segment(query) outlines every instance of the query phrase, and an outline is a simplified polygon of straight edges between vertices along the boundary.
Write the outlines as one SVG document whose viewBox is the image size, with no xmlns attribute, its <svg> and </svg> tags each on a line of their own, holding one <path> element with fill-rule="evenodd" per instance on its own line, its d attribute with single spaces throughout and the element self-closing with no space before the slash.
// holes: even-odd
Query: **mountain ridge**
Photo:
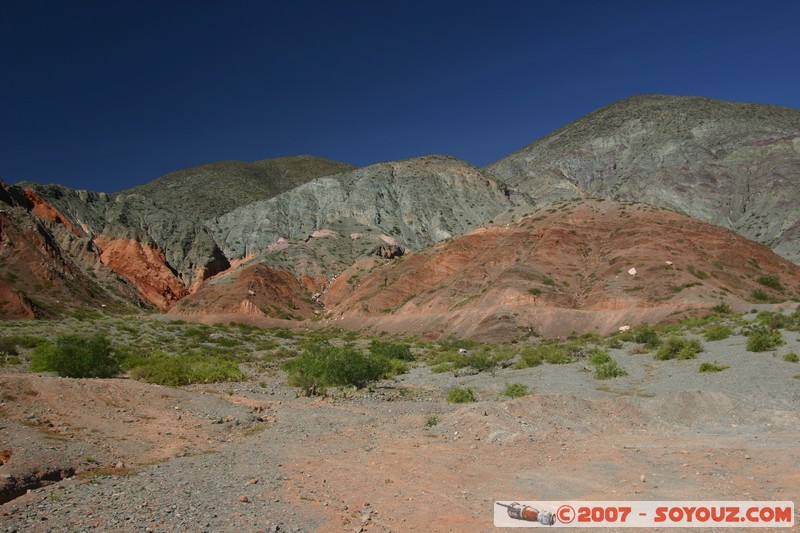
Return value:
<svg viewBox="0 0 800 533">
<path fill-rule="evenodd" d="M 223 161 L 176 171 L 141 186 L 111 194 L 72 190 L 61 185 L 4 186 L 0 199 L 15 210 L 19 220 L 33 220 L 50 245 L 43 261 L 74 263 L 77 276 L 102 274 L 108 296 L 195 319 L 204 314 L 259 317 L 301 323 L 371 324 L 391 330 L 401 327 L 427 335 L 455 334 L 506 340 L 536 329 L 531 321 L 514 318 L 514 312 L 540 319 L 542 332 L 566 334 L 547 320 L 582 321 L 590 313 L 661 320 L 725 297 L 740 306 L 753 300 L 759 274 L 732 253 L 720 251 L 715 264 L 698 258 L 692 268 L 714 278 L 699 285 L 715 286 L 713 298 L 683 271 L 673 283 L 681 297 L 670 297 L 668 285 L 646 286 L 613 296 L 614 285 L 595 286 L 571 275 L 545 277 L 587 287 L 584 295 L 563 288 L 556 299 L 542 286 L 538 295 L 520 289 L 516 266 L 501 276 L 500 287 L 480 281 L 499 264 L 542 261 L 529 247 L 541 248 L 541 233 L 529 220 L 550 220 L 573 203 L 605 201 L 626 233 L 637 234 L 636 224 L 649 229 L 640 246 L 668 249 L 675 232 L 666 219 L 683 228 L 692 225 L 679 215 L 698 221 L 691 240 L 718 247 L 730 240 L 752 261 L 778 265 L 763 244 L 795 262 L 768 268 L 760 275 L 785 280 L 786 292 L 767 295 L 777 301 L 799 296 L 794 281 L 800 254 L 800 110 L 691 97 L 639 95 L 605 106 L 481 169 L 452 156 L 432 155 L 383 162 L 361 168 L 313 156 L 296 156 L 250 163 Z M 572 231 L 562 231 L 547 251 L 578 268 L 582 259 L 602 264 L 585 235 L 595 235 L 600 218 L 573 214 L 585 227 L 560 219 Z M 419 289 L 407 285 L 390 301 L 378 301 L 397 291 L 395 277 L 412 263 L 455 245 L 461 276 L 441 278 L 442 287 L 428 287 L 429 273 L 407 274 Z M 735 267 L 743 278 L 740 289 L 712 275 Z M 0 267 L 7 268 L 20 243 L 8 237 L 0 259 Z M 20 293 L 12 272 L 0 273 L 0 289 Z M 451 291 L 458 300 L 433 303 L 440 291 Z M 616 240 L 630 255 L 638 253 L 635 241 Z M 644 296 L 669 299 L 672 306 L 646 304 Z M 505 297 L 527 304 L 506 314 Z M 720 228 L 732 229 L 743 238 L 721 237 Z M 593 310 L 585 308 L 593 298 L 608 302 Z M 546 305 L 525 308 L 533 295 Z M 486 249 L 481 240 L 494 243 L 495 249 Z M 702 246 L 690 253 L 703 258 Z M 12 219 L 5 236 L 14 235 Z M 614 221 L 603 219 L 606 230 Z"/>
</svg>

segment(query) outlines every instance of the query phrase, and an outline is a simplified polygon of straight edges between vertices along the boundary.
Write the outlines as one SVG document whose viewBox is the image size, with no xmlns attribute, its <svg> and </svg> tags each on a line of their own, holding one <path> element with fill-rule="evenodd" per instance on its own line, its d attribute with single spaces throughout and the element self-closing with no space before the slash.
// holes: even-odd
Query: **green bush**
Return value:
<svg viewBox="0 0 800 533">
<path fill-rule="evenodd" d="M 768 294 L 762 289 L 756 289 L 751 292 L 750 297 L 750 301 L 754 303 L 779 303 L 780 300 Z"/>
<path fill-rule="evenodd" d="M 645 325 L 635 329 L 633 339 L 635 343 L 643 345 L 651 350 L 657 348 L 661 343 L 658 333 L 651 327 Z"/>
<path fill-rule="evenodd" d="M 309 350 L 299 357 L 285 362 L 283 367 L 289 375 L 288 383 L 292 386 L 299 386 L 308 396 L 321 393 L 329 386 L 354 386 L 360 388 L 383 377 L 390 368 L 388 360 L 383 358 L 367 357 L 349 346 L 338 347 L 330 346 L 320 346 L 314 350 Z"/>
<path fill-rule="evenodd" d="M 426 421 L 426 427 L 432 427 L 437 426 L 439 422 L 438 417 L 434 416 L 430 416 Z"/>
<path fill-rule="evenodd" d="M 610 362 L 613 360 L 608 352 L 599 349 L 595 349 L 593 353 L 588 360 L 589 364 L 597 366 Z"/>
<path fill-rule="evenodd" d="M 213 383 L 242 381 L 245 375 L 234 361 L 225 360 L 217 357 L 197 355 L 169 355 L 162 353 L 157 353 L 149 356 L 140 357 L 127 362 L 130 378 L 140 381 L 167 386 L 181 386 L 196 383 Z"/>
<path fill-rule="evenodd" d="M 699 372 L 703 373 L 704 372 L 720 372 L 730 367 L 727 365 L 719 365 L 715 363 L 706 362 L 701 364 L 699 368 Z"/>
<path fill-rule="evenodd" d="M 526 347 L 520 352 L 521 360 L 513 366 L 518 369 L 538 366 L 546 362 L 550 364 L 568 364 L 574 362 L 574 358 L 571 353 L 574 346 L 565 344 L 542 344 Z"/>
<path fill-rule="evenodd" d="M 454 388 L 449 390 L 447 397 L 447 401 L 450 403 L 468 403 L 475 402 L 476 399 L 472 390 L 468 388 Z"/>
<path fill-rule="evenodd" d="M 716 305 L 711 308 L 712 310 L 713 311 L 719 314 L 728 314 L 732 313 L 732 309 L 729 304 L 725 303 L 721 303 L 721 304 Z"/>
<path fill-rule="evenodd" d="M 372 340 L 370 347 L 370 353 L 377 357 L 382 357 L 386 359 L 397 359 L 403 361 L 413 361 L 414 358 L 409 345 L 404 343 L 394 343 L 377 340 Z"/>
<path fill-rule="evenodd" d="M 655 359 L 660 360 L 666 360 L 677 359 L 682 360 L 695 358 L 697 354 L 704 350 L 699 340 L 695 339 L 687 339 L 680 337 L 668 337 L 659 347 L 655 355 Z"/>
<path fill-rule="evenodd" d="M 619 366 L 615 360 L 611 359 L 610 361 L 601 364 L 597 366 L 594 374 L 596 379 L 601 380 L 605 380 L 628 375 L 627 371 L 623 368 Z"/>
<path fill-rule="evenodd" d="M 771 329 L 768 326 L 758 325 L 752 327 L 747 335 L 747 339 L 746 350 L 754 352 L 761 352 L 771 350 L 784 344 L 780 331 Z"/>
<path fill-rule="evenodd" d="M 760 276 L 757 280 L 760 284 L 773 289 L 777 291 L 782 292 L 785 290 L 778 276 L 773 275 L 771 276 Z"/>
<path fill-rule="evenodd" d="M 793 317 L 782 314 L 784 313 L 779 313 L 768 311 L 762 311 L 757 314 L 756 321 L 759 323 L 772 329 L 783 329 L 791 327 L 794 323 Z"/>
<path fill-rule="evenodd" d="M 783 359 L 787 362 L 797 363 L 800 362 L 800 357 L 798 357 L 798 354 L 794 352 L 791 352 L 784 355 Z"/>
<path fill-rule="evenodd" d="M 718 324 L 707 327 L 704 331 L 703 334 L 705 341 L 715 341 L 727 339 L 733 332 L 732 328 L 730 326 L 722 324 Z"/>
<path fill-rule="evenodd" d="M 49 343 L 40 344 L 32 351 L 31 370 L 35 372 L 51 371 L 63 377 L 80 378 L 108 378 L 118 375 L 122 369 L 122 358 L 112 348 L 106 337 L 101 334 L 96 334 L 89 338 L 72 335 L 59 337 L 55 344 Z"/>
<path fill-rule="evenodd" d="M 527 385 L 520 383 L 514 383 L 512 384 L 507 384 L 502 394 L 510 398 L 518 398 L 523 397 L 529 394 Z"/>
</svg>

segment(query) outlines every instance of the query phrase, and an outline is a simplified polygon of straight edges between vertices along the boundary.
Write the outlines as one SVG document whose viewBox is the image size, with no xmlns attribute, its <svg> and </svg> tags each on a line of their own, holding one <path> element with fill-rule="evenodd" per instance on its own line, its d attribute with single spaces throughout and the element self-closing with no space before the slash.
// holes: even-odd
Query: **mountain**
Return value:
<svg viewBox="0 0 800 533">
<path fill-rule="evenodd" d="M 79 191 L 56 185 L 0 186 L 0 318 L 29 318 L 91 312 L 125 312 L 138 307 L 201 320 L 233 320 L 243 316 L 268 326 L 289 321 L 439 337 L 452 334 L 498 341 L 577 333 L 606 333 L 622 326 L 705 313 L 720 303 L 743 311 L 753 305 L 800 298 L 800 110 L 696 98 L 652 95 L 633 97 L 599 110 L 482 169 L 454 157 L 434 155 L 381 163 L 362 168 L 306 155 L 247 163 L 226 161 L 178 171 L 141 186 L 114 194 Z"/>
<path fill-rule="evenodd" d="M 220 244 L 226 256 L 235 259 L 265 254 L 272 258 L 272 265 L 290 269 L 298 275 L 332 276 L 382 244 L 395 245 L 405 249 L 420 249 L 479 227 L 491 221 L 496 215 L 520 205 L 529 205 L 529 199 L 524 195 L 511 192 L 479 169 L 457 158 L 434 155 L 373 165 L 345 173 L 316 179 L 270 199 L 244 206 L 207 222 L 207 226 Z"/>
<path fill-rule="evenodd" d="M 591 197 L 640 202 L 668 208 L 725 227 L 768 246 L 795 263 L 800 261 L 800 110 L 757 104 L 738 103 L 697 97 L 647 95 L 631 97 L 598 110 L 484 168 L 491 175 L 543 203 L 571 197 Z"/>
<path fill-rule="evenodd" d="M 795 298 L 800 294 L 800 268 L 761 245 L 725 229 L 664 209 L 641 204 L 593 200 L 560 201 L 506 225 L 491 225 L 390 262 L 376 258 L 363 259 L 338 277 L 322 297 L 326 317 L 340 325 L 436 337 L 453 334 L 495 341 L 526 338 L 533 335 L 560 336 L 589 333 L 607 334 L 623 326 L 662 321 L 692 313 L 703 313 L 720 304 L 748 311 L 754 302 Z"/>
<path fill-rule="evenodd" d="M 114 196 L 121 197 L 136 194 L 151 198 L 157 205 L 191 220 L 200 221 L 220 216 L 243 205 L 270 198 L 299 186 L 314 178 L 350 171 L 357 167 L 349 164 L 313 156 L 305 155 L 268 159 L 251 162 L 233 161 L 222 161 L 191 167 L 173 172 L 142 185 L 118 192 Z"/>
</svg>

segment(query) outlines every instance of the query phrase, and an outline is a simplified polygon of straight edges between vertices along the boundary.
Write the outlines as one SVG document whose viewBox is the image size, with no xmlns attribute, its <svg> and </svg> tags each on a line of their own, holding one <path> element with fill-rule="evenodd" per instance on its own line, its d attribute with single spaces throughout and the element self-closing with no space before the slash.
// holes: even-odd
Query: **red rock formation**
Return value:
<svg viewBox="0 0 800 533">
<path fill-rule="evenodd" d="M 100 258 L 102 262 L 117 274 L 126 278 L 139 290 L 143 299 L 155 305 L 163 311 L 167 310 L 178 300 L 190 293 L 175 273 L 169 266 L 163 252 L 153 246 L 131 239 L 114 239 L 100 234 L 93 240 L 101 251 Z"/>
<path fill-rule="evenodd" d="M 26 199 L 32 203 L 31 212 L 41 219 L 61 224 L 65 226 L 77 237 L 83 236 L 65 216 L 58 210 L 42 199 L 38 193 L 31 189 L 23 189 Z"/>
</svg>

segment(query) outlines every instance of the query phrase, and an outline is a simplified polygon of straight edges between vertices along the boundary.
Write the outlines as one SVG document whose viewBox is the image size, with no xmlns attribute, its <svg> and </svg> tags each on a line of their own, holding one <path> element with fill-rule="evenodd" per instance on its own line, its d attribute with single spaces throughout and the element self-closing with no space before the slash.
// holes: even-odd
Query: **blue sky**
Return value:
<svg viewBox="0 0 800 533">
<path fill-rule="evenodd" d="M 599 107 L 634 94 L 653 93 L 695 95 L 800 108 L 800 1 L 672 0 L 668 2 L 412 1 L 161 1 L 3 0 L 0 4 L 0 179 L 10 183 L 26 180 L 111 192 L 145 182 L 179 168 L 225 159 L 252 160 L 309 153 L 359 165 L 436 153 L 451 154 L 482 167 Z"/>
</svg>

